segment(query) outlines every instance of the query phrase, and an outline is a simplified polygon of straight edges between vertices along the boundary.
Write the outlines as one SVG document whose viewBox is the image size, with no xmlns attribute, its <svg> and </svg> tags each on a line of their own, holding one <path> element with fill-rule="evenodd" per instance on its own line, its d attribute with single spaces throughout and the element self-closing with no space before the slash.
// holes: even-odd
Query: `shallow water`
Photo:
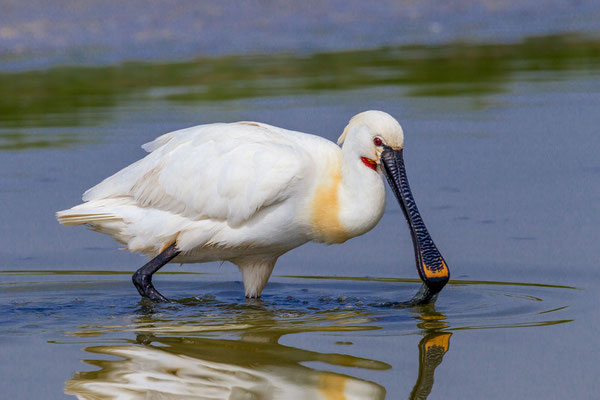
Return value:
<svg viewBox="0 0 600 400">
<path fill-rule="evenodd" d="M 462 392 L 459 384 L 454 390 L 438 390 L 437 386 L 449 386 L 455 368 L 477 368 L 481 349 L 471 349 L 469 336 L 499 337 L 505 329 L 533 330 L 540 339 L 548 336 L 553 326 L 573 324 L 575 313 L 570 308 L 582 292 L 574 287 L 496 282 L 453 281 L 444 292 L 443 300 L 437 305 L 408 308 L 393 305 L 397 300 L 409 298 L 418 286 L 418 282 L 392 278 L 276 277 L 271 292 L 259 300 L 243 300 L 240 283 L 217 280 L 210 274 L 161 274 L 155 279 L 161 290 L 178 299 L 174 304 L 158 305 L 138 301 L 127 276 L 115 272 L 63 271 L 20 271 L 4 273 L 0 313 L 11 319 L 2 324 L 4 343 L 29 354 L 41 351 L 53 354 L 52 364 L 60 365 L 66 393 L 86 398 L 217 398 L 386 398 L 424 398 L 432 392 L 452 397 Z M 36 378 L 37 386 L 13 384 L 14 394 L 26 393 L 33 398 L 48 390 L 59 391 L 62 381 L 45 373 L 49 360 L 40 360 L 27 367 Z M 495 378 L 502 379 L 506 375 L 498 371 Z M 201 287 L 203 296 L 193 296 Z"/>
<path fill-rule="evenodd" d="M 323 7 L 288 4 L 265 19 L 266 2 L 248 3 L 229 13 L 224 2 L 199 10 L 184 0 L 175 9 L 159 1 L 141 9 L 136 2 L 118 12 L 109 0 L 78 7 L 65 2 L 7 2 L 0 19 L 0 352 L 0 389 L 7 398 L 315 398 L 549 398 L 594 399 L 598 393 L 599 305 L 600 150 L 600 7 L 597 2 L 527 1 L 518 3 L 456 2 L 440 8 L 428 2 L 382 2 L 368 9 L 353 1 Z M 238 271 L 229 264 L 166 266 L 155 279 L 158 289 L 178 302 L 166 305 L 141 304 L 129 276 L 146 259 L 121 250 L 111 239 L 85 229 L 59 227 L 53 212 L 76 205 L 84 190 L 144 155 L 139 146 L 166 132 L 198 124 L 222 121 L 256 120 L 336 139 L 351 116 L 367 109 L 383 109 L 399 119 L 405 131 L 407 173 L 416 202 L 435 241 L 449 265 L 452 279 L 433 306 L 406 308 L 394 304 L 411 298 L 418 288 L 409 233 L 399 207 L 390 193 L 384 219 L 370 233 L 337 246 L 307 244 L 281 257 L 260 301 L 245 301 Z M 70 14 L 59 12 L 52 4 L 70 4 Z"/>
</svg>

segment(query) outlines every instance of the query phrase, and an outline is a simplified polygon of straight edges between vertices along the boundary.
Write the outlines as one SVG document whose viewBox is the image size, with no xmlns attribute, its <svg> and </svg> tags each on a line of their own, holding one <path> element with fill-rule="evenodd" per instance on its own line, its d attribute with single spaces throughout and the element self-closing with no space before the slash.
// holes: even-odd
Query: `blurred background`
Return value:
<svg viewBox="0 0 600 400">
<path fill-rule="evenodd" d="M 326 333 L 315 338 L 302 331 L 285 343 L 317 352 L 301 355 L 314 362 L 332 362 L 326 368 L 378 383 L 369 387 L 374 399 L 407 397 L 419 371 L 433 371 L 438 364 L 421 367 L 414 354 L 405 360 L 399 354 L 426 353 L 436 342 L 445 354 L 453 330 L 452 349 L 436 373 L 437 398 L 475 398 L 484 392 L 488 398 L 588 398 L 599 390 L 596 377 L 599 317 L 591 305 L 598 304 L 600 213 L 600 2 L 591 0 L 498 0 L 268 1 L 52 0 L 0 0 L 0 269 L 6 297 L 0 307 L 0 326 L 8 329 L 6 356 L 14 360 L 36 360 L 39 354 L 62 363 L 64 368 L 36 375 L 59 399 L 64 381 L 78 371 L 79 348 L 71 348 L 68 361 L 44 341 L 56 340 L 60 328 L 40 322 L 52 314 L 67 319 L 60 299 L 49 309 L 24 305 L 32 294 L 43 303 L 75 289 L 74 282 L 46 291 L 43 285 L 30 290 L 28 274 L 40 272 L 36 286 L 58 271 L 133 271 L 146 261 L 142 256 L 122 251 L 111 238 L 80 228 L 65 228 L 57 223 L 53 213 L 79 203 L 84 190 L 145 155 L 139 146 L 168 131 L 205 123 L 255 120 L 336 140 L 353 114 L 376 108 L 396 116 L 405 130 L 405 160 L 412 191 L 431 234 L 448 263 L 456 284 L 443 291 L 437 306 L 440 313 L 406 314 L 355 307 L 374 318 L 365 324 L 380 331 L 379 336 L 336 337 L 336 343 L 363 343 L 341 349 Z M 389 193 L 386 213 L 375 230 L 339 246 L 308 244 L 281 257 L 264 294 L 280 309 L 286 300 L 269 298 L 287 287 L 285 275 L 340 277 L 416 278 L 408 230 L 398 204 Z M 241 286 L 239 272 L 231 265 L 213 264 L 164 268 L 171 271 L 216 273 L 189 286 L 174 285 L 164 293 L 194 295 L 213 280 L 234 280 L 236 294 Z M 100 291 L 87 285 L 78 296 L 98 303 L 67 306 L 81 309 L 71 330 L 79 330 L 91 311 L 98 312 L 100 326 L 115 316 L 102 308 L 112 300 L 88 297 Z M 303 285 L 336 297 L 371 287 L 388 301 L 396 298 L 385 287 L 305 281 Z M 361 362 L 324 359 L 319 351 L 349 353 L 385 363 L 350 372 L 338 366 Z M 127 274 L 117 277 L 113 296 L 138 302 Z M 8 383 L 36 373 L 8 365 L 0 370 Z M 292 288 L 290 293 L 320 310 L 330 310 L 311 295 Z M 24 383 L 11 388 L 13 396 L 35 398 L 40 394 Z M 28 340 L 15 339 L 31 327 L 44 342 L 36 347 Z M 487 289 L 466 284 L 474 280 L 518 284 Z M 227 304 L 243 301 L 232 295 L 226 289 L 212 293 Z M 547 291 L 524 283 L 559 285 L 579 290 Z M 291 369 L 290 375 L 314 374 L 314 370 Z M 114 303 L 128 322 L 131 311 Z M 79 392 L 77 379 L 68 385 L 73 395 Z M 122 354 L 111 348 L 102 354 Z M 174 311 L 173 320 L 185 318 Z M 197 346 L 215 347 L 211 341 Z"/>
</svg>

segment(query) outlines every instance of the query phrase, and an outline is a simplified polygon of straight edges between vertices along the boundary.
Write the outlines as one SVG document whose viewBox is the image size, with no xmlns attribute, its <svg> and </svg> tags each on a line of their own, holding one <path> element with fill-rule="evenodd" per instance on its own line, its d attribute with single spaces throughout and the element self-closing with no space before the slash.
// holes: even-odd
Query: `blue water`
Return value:
<svg viewBox="0 0 600 400">
<path fill-rule="evenodd" d="M 3 357 L 13 362 L 1 368 L 5 382 L 24 382 L 6 386 L 11 396 L 39 397 L 42 391 L 56 398 L 61 391 L 85 398 L 120 396 L 166 396 L 187 393 L 188 398 L 201 398 L 214 389 L 224 398 L 238 395 L 313 398 L 385 398 L 407 397 L 410 392 L 453 398 L 485 389 L 490 384 L 489 371 L 475 366 L 483 362 L 494 362 L 494 382 L 511 383 L 514 394 L 552 395 L 557 387 L 536 388 L 530 381 L 531 371 L 518 379 L 513 375 L 519 368 L 502 369 L 516 354 L 527 359 L 520 368 L 536 364 L 536 374 L 555 374 L 557 367 L 546 361 L 560 353 L 560 333 L 577 329 L 577 304 L 581 290 L 563 286 L 517 285 L 498 282 L 453 281 L 436 306 L 401 308 L 389 305 L 397 300 L 410 298 L 419 283 L 397 279 L 275 278 L 261 300 L 243 300 L 241 282 L 208 275 L 158 275 L 155 280 L 161 289 L 179 301 L 165 306 L 138 301 L 127 275 L 80 273 L 4 273 L 0 312 L 11 319 L 2 324 Z M 35 376 L 39 386 L 26 385 L 21 376 Z M 468 372 L 470 389 L 457 383 Z M 199 287 L 204 293 L 196 297 Z"/>
</svg>

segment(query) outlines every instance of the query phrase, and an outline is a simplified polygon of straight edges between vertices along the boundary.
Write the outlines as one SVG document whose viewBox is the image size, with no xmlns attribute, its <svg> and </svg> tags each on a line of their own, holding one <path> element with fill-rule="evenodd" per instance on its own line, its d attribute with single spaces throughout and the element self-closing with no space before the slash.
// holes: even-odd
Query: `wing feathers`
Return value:
<svg viewBox="0 0 600 400">
<path fill-rule="evenodd" d="M 302 179 L 310 155 L 301 145 L 301 136 L 310 136 L 261 124 L 245 123 L 204 125 L 166 134 L 143 146 L 151 154 L 118 172 L 86 192 L 83 197 L 84 201 L 129 196 L 141 207 L 149 207 L 166 211 L 194 220 L 210 219 L 223 220 L 234 227 L 251 218 L 261 208 L 286 200 L 296 188 L 295 183 Z"/>
</svg>

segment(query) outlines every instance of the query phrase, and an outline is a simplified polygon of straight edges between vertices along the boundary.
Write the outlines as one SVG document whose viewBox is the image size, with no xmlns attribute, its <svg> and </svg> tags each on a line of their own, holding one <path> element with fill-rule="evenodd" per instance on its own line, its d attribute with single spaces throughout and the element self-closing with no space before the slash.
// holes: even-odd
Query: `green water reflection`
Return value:
<svg viewBox="0 0 600 400">
<path fill-rule="evenodd" d="M 508 83 L 517 80 L 550 80 L 570 77 L 574 74 L 597 72 L 600 59 L 600 40 L 565 34 L 552 36 L 528 38 L 516 43 L 495 44 L 453 43 L 431 46 L 418 45 L 302 55 L 288 54 L 202 58 L 187 62 L 162 64 L 135 62 L 96 67 L 64 66 L 41 70 L 0 73 L 0 150 L 19 150 L 31 148 L 68 146 L 79 142 L 93 140 L 76 127 L 100 126 L 126 105 L 135 110 L 143 110 L 149 103 L 162 101 L 184 104 L 277 96 L 291 96 L 376 87 L 401 88 L 400 96 L 484 96 L 505 91 Z"/>
</svg>

